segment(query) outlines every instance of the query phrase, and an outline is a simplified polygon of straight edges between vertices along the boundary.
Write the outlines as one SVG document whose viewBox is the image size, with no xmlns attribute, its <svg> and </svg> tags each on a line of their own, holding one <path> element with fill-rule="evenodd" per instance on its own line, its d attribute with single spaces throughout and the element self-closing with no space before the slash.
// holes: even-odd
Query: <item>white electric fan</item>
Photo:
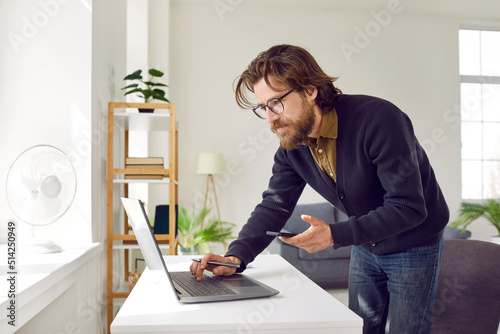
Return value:
<svg viewBox="0 0 500 334">
<path fill-rule="evenodd" d="M 75 195 L 77 183 L 75 171 L 69 157 L 58 148 L 48 145 L 38 145 L 30 148 L 21 153 L 12 164 L 7 175 L 6 186 L 7 200 L 11 209 L 20 220 L 33 226 L 44 226 L 54 222 L 64 215 L 71 205 Z M 50 253 L 62 251 L 61 247 L 48 239 L 20 237 L 20 251 L 24 248 L 36 253 Z"/>
</svg>

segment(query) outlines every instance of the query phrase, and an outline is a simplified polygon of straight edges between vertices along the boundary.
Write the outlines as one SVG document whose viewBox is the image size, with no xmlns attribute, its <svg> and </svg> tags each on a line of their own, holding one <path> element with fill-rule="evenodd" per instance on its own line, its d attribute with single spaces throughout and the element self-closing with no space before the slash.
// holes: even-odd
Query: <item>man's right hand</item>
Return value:
<svg viewBox="0 0 500 334">
<path fill-rule="evenodd" d="M 225 257 L 216 254 L 206 253 L 200 262 L 195 262 L 194 260 L 190 266 L 190 271 L 197 281 L 202 281 L 203 270 L 209 270 L 215 275 L 221 275 L 228 276 L 232 275 L 236 272 L 236 268 L 219 265 L 208 264 L 208 261 L 229 262 L 241 264 L 242 263 L 241 259 L 233 256 Z"/>
</svg>

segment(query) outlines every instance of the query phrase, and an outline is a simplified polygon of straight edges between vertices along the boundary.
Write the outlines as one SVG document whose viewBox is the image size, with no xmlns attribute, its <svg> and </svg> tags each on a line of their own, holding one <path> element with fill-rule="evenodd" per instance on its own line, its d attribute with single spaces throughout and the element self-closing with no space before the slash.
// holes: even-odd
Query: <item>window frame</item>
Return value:
<svg viewBox="0 0 500 334">
<path fill-rule="evenodd" d="M 485 181 L 484 174 L 485 162 L 491 162 L 491 161 L 500 163 L 500 158 L 494 159 L 485 158 L 484 153 L 484 145 L 481 140 L 481 159 L 472 159 L 470 158 L 464 159 L 462 149 L 460 158 L 461 164 L 461 199 L 469 201 L 483 201 L 491 198 L 485 196 Z M 500 75 L 498 76 L 481 75 L 481 58 L 482 60 L 481 51 L 481 46 L 479 49 L 480 54 L 479 57 L 480 75 L 467 75 L 461 74 L 461 70 L 460 65 L 458 70 L 460 79 L 460 87 L 461 111 L 460 124 L 461 134 L 460 132 L 461 147 L 463 147 L 464 136 L 462 130 L 464 123 L 481 123 L 481 136 L 483 135 L 484 125 L 486 123 L 500 123 L 500 121 L 485 121 L 483 115 L 483 97 L 481 93 L 481 118 L 479 121 L 467 120 L 462 119 L 462 114 L 464 107 L 462 104 L 462 84 L 477 84 L 482 85 L 489 84 L 500 85 Z M 479 161 L 481 164 L 481 184 L 480 197 L 469 198 L 465 197 L 464 181 L 464 161 Z M 459 28 L 458 32 L 459 36 L 458 40 L 459 46 L 459 65 L 461 56 L 460 47 L 460 32 L 464 30 L 469 30 L 481 32 L 486 31 L 500 32 L 500 28 L 470 27 L 464 27 Z"/>
</svg>

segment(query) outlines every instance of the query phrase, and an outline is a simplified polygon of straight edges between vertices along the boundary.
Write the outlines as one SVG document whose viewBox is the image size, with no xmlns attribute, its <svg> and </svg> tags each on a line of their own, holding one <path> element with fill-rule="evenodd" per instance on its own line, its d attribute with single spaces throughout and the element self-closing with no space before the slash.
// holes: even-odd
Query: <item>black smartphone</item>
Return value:
<svg viewBox="0 0 500 334">
<path fill-rule="evenodd" d="M 212 261 L 208 261 L 208 264 L 216 265 L 220 265 L 229 267 L 240 268 L 240 264 L 231 262 L 226 262 Z M 192 261 L 199 262 L 201 262 L 201 259 L 192 259 Z"/>
<path fill-rule="evenodd" d="M 290 237 L 292 237 L 298 235 L 294 233 L 280 232 L 267 231 L 266 234 L 271 236 L 275 236 Z"/>
</svg>

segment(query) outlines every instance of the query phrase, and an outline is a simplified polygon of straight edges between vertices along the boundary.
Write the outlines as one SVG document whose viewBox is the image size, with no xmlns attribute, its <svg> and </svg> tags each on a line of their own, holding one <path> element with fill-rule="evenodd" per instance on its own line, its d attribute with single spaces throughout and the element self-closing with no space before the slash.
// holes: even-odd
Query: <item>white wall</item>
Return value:
<svg viewBox="0 0 500 334">
<path fill-rule="evenodd" d="M 10 165 L 23 150 L 34 145 L 49 144 L 62 149 L 73 161 L 77 174 L 78 184 L 77 193 L 72 206 L 65 216 L 50 226 L 35 229 L 35 236 L 48 237 L 56 241 L 73 243 L 97 241 L 104 242 L 106 237 L 106 162 L 107 102 L 121 99 L 121 80 L 125 74 L 126 2 L 121 0 L 92 1 L 88 0 L 30 0 L 19 2 L 0 0 L 0 88 L 0 190 L 0 224 L 1 228 L 0 241 L 5 237 L 5 222 L 14 216 L 7 204 L 5 193 L 5 180 Z M 89 299 L 105 295 L 105 251 L 101 253 L 98 272 L 104 275 L 98 278 L 97 294 L 90 293 Z M 19 239 L 32 231 L 27 225 L 19 223 Z M 105 316 L 103 300 L 98 299 L 104 309 L 101 315 Z M 107 326 L 103 317 L 103 327 Z"/>
<path fill-rule="evenodd" d="M 7 219 L 14 217 L 7 203 L 5 192 L 5 181 L 10 165 L 19 154 L 29 147 L 40 144 L 54 145 L 63 151 L 71 158 L 77 173 L 77 192 L 72 206 L 63 217 L 51 225 L 33 229 L 36 237 L 48 237 L 58 242 L 91 242 L 91 189 L 90 185 L 91 147 L 90 141 L 91 125 L 91 26 L 92 18 L 91 9 L 86 1 L 50 0 L 30 0 L 19 2 L 0 0 L 0 83 L 0 190 L 0 226 L 5 227 Z M 31 234 L 31 228 L 23 223 L 18 223 L 18 235 L 23 236 Z"/>
<path fill-rule="evenodd" d="M 93 6 L 92 61 L 92 94 L 93 150 L 92 173 L 93 194 L 92 198 L 93 208 L 93 231 L 94 241 L 104 242 L 106 238 L 106 178 L 107 156 L 107 133 L 108 101 L 123 101 L 122 91 L 123 83 L 122 79 L 126 74 L 126 39 L 127 33 L 126 24 L 127 2 L 120 0 L 106 0 L 104 1 L 96 1 Z"/>
<path fill-rule="evenodd" d="M 195 174 L 194 165 L 197 154 L 206 151 L 223 153 L 232 166 L 230 174 L 217 178 L 222 219 L 243 225 L 267 186 L 273 157 L 279 141 L 268 131 L 268 125 L 248 112 L 240 111 L 234 102 L 233 81 L 259 52 L 275 44 L 288 43 L 305 47 L 313 54 L 326 73 L 340 77 L 336 84 L 344 93 L 376 95 L 394 102 L 412 118 L 419 139 L 426 149 L 448 202 L 454 219 L 461 201 L 460 160 L 460 133 L 458 125 L 459 89 L 458 62 L 458 30 L 461 25 L 471 23 L 485 27 L 500 27 L 500 10 L 498 2 L 486 0 L 472 3 L 464 1 L 441 1 L 437 4 L 431 1 L 371 1 L 369 9 L 364 1 L 229 1 L 171 0 L 170 98 L 176 104 L 179 126 L 180 203 L 190 206 L 193 201 L 199 204 L 203 197 L 205 177 Z M 495 231 L 486 224 L 471 227 L 476 238 L 488 239 Z M 300 201 L 311 202 L 320 198 L 308 189 Z"/>
<path fill-rule="evenodd" d="M 122 80 L 126 73 L 127 9 L 127 1 L 119 0 L 102 0 L 93 2 L 92 43 L 92 127 L 93 131 L 92 172 L 92 225 L 93 241 L 106 243 L 107 210 L 106 176 L 107 156 L 107 127 L 108 101 L 123 101 L 122 92 L 120 88 L 124 86 Z M 100 284 L 97 296 L 101 298 L 97 301 L 100 303 L 103 332 L 106 332 L 107 325 L 106 316 L 106 284 L 107 280 L 106 273 L 106 250 L 100 256 L 100 268 L 96 274 L 100 275 L 98 279 Z"/>
</svg>

